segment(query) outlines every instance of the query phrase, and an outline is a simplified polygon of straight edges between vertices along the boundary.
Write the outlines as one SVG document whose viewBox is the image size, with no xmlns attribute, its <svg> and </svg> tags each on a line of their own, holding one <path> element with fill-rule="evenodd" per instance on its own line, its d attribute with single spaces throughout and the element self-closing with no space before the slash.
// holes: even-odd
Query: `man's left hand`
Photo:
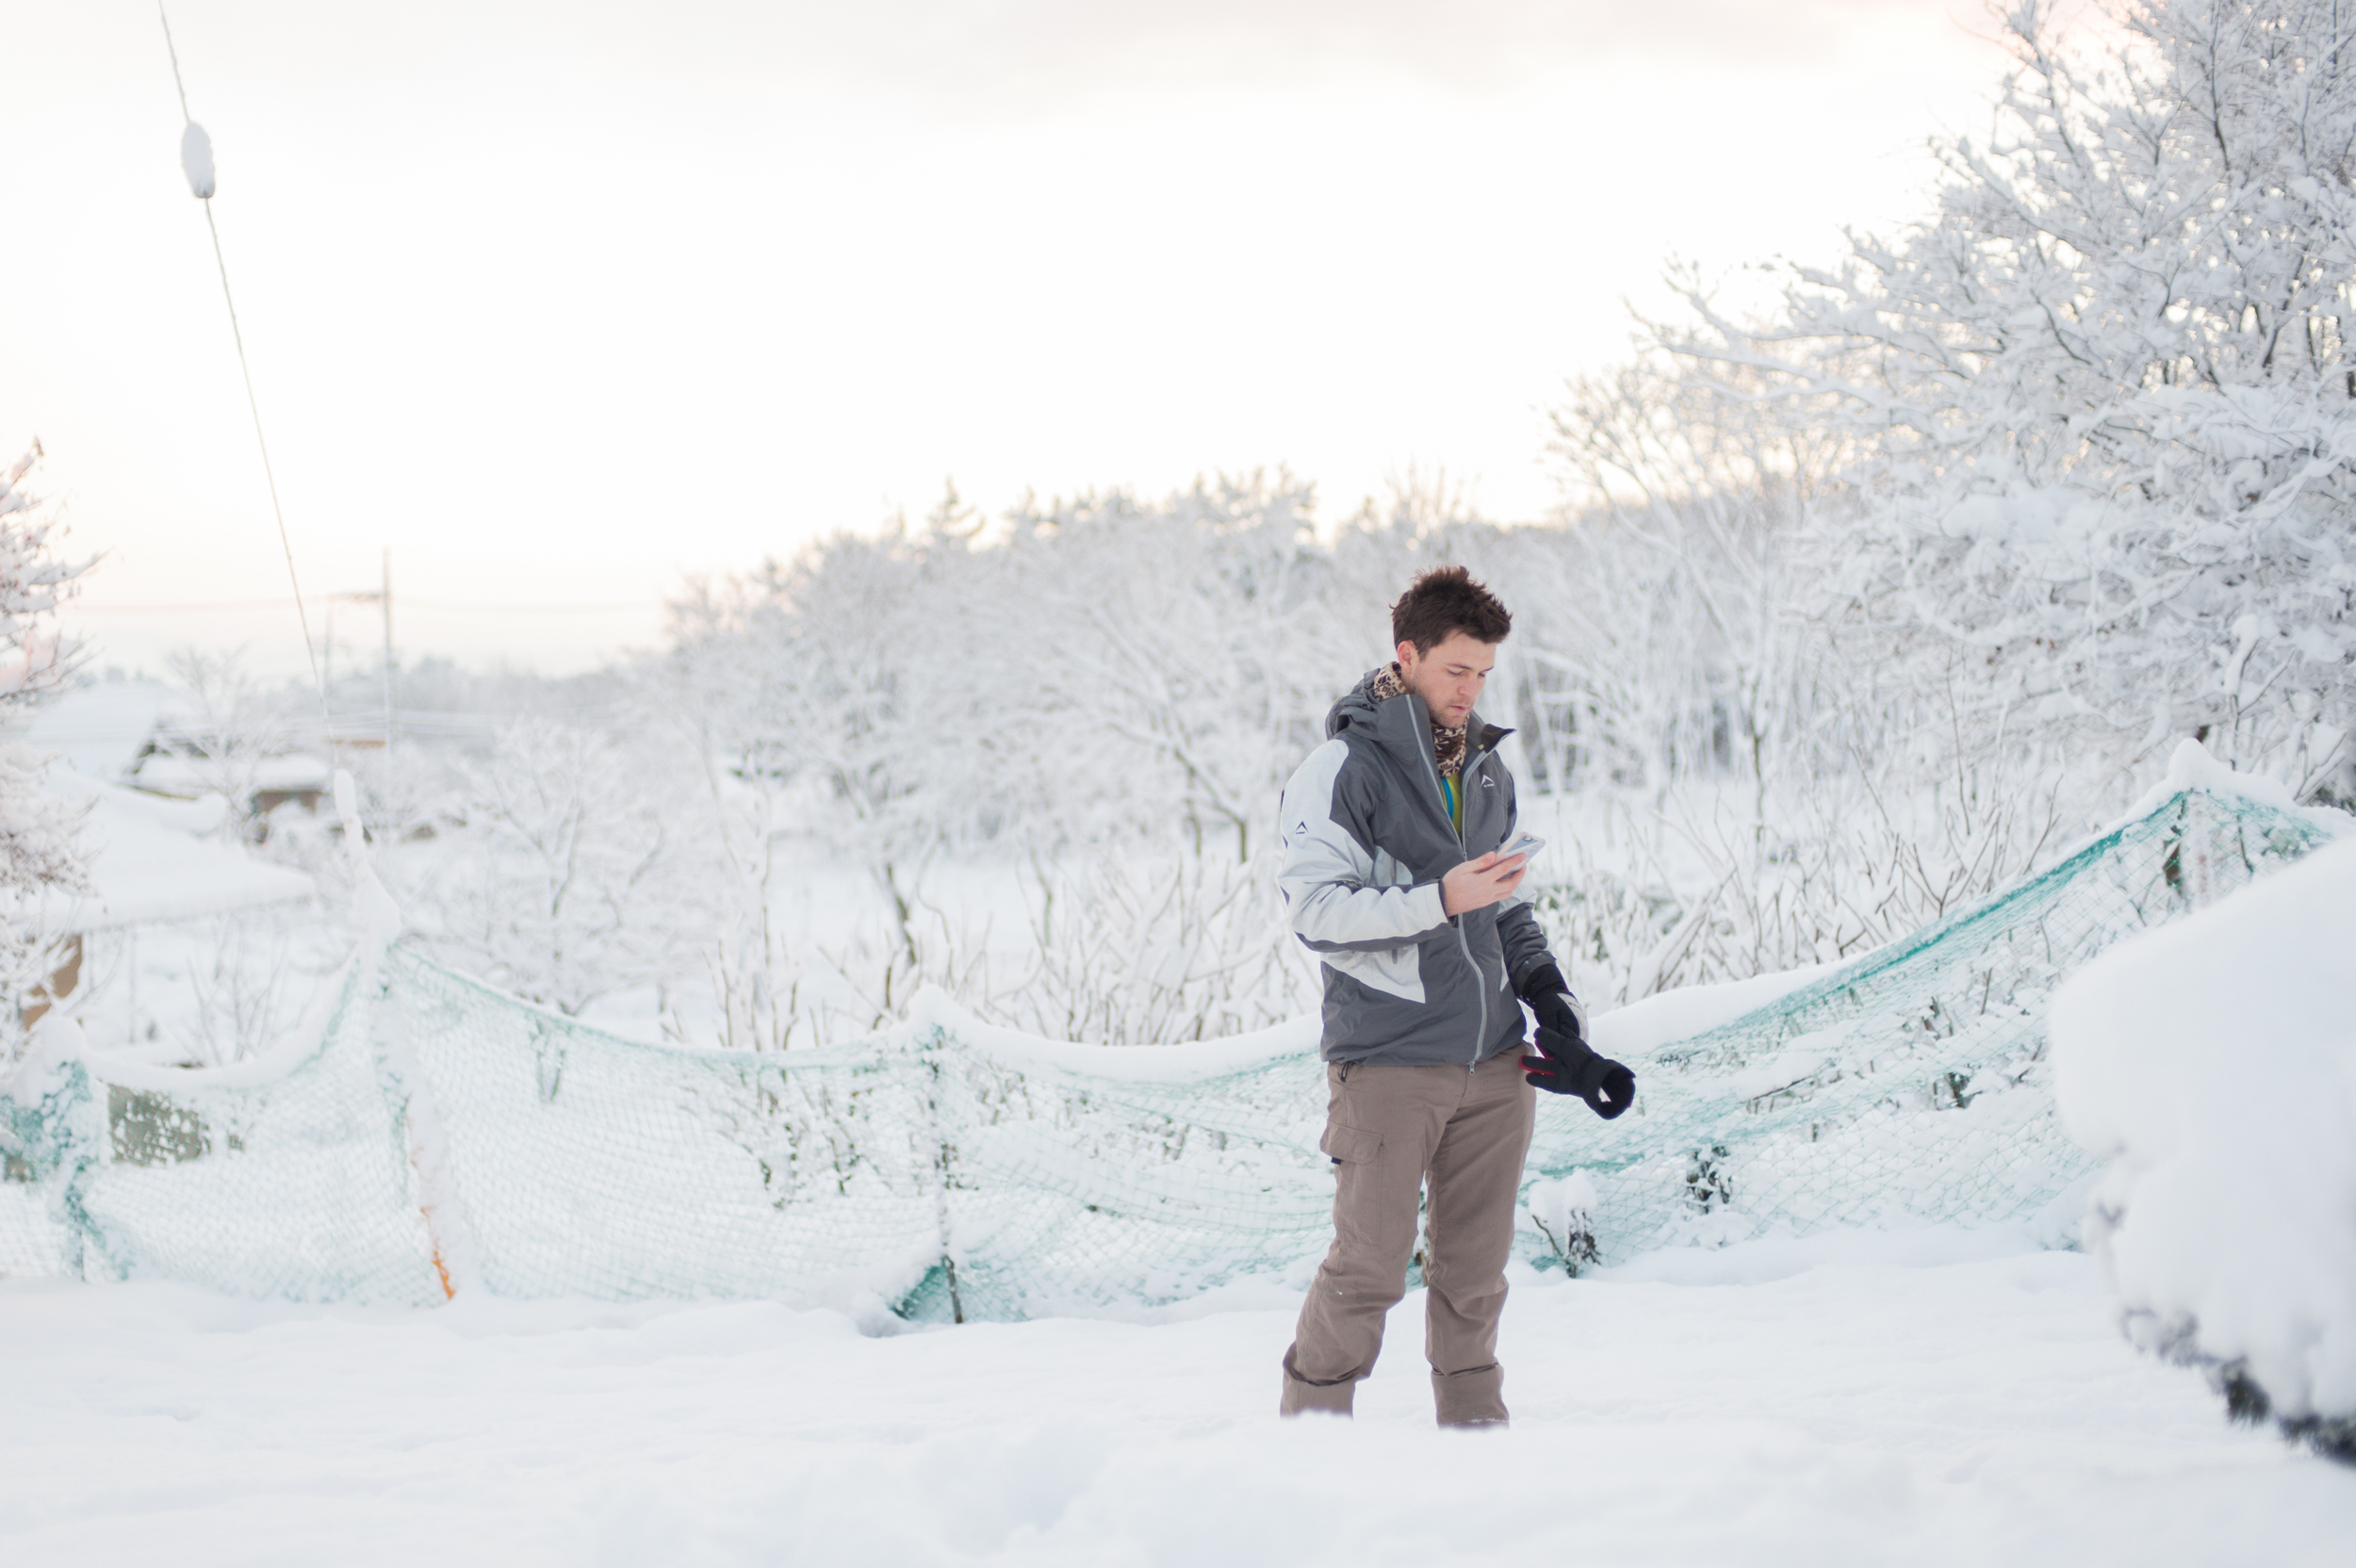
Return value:
<svg viewBox="0 0 2356 1568">
<path fill-rule="evenodd" d="M 1573 996 L 1566 989 L 1551 989 L 1532 995 L 1528 999 L 1538 1025 L 1583 1045 L 1585 1041 L 1583 1013 Z"/>
<path fill-rule="evenodd" d="M 1585 1037 L 1584 1011 L 1557 964 L 1547 959 L 1523 976 L 1515 988 L 1516 994 L 1530 1006 L 1540 1025 L 1583 1041 Z"/>
<path fill-rule="evenodd" d="M 1552 1093 L 1575 1095 L 1585 1101 L 1599 1118 L 1609 1120 L 1623 1115 L 1633 1102 L 1636 1082 L 1631 1070 L 1618 1062 L 1596 1054 L 1579 1039 L 1542 1025 L 1534 1037 L 1540 1054 L 1521 1057 L 1528 1083 Z"/>
</svg>

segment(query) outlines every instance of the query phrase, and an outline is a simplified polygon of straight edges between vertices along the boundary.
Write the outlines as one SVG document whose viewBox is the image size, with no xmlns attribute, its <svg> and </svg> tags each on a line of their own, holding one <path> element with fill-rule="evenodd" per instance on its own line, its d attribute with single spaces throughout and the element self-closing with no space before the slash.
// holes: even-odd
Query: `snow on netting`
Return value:
<svg viewBox="0 0 2356 1568">
<path fill-rule="evenodd" d="M 936 997 L 908 1023 L 831 1052 L 721 1053 L 631 1042 L 515 1001 L 400 947 L 360 957 L 321 1041 L 298 1060 L 201 1072 L 118 1068 L 88 1054 L 50 1073 L 38 1098 L 0 1099 L 0 1272 L 173 1277 L 237 1292 L 321 1299 L 439 1300 L 444 1282 L 508 1296 L 773 1296 L 846 1305 L 879 1301 L 913 1318 L 1008 1318 L 1111 1299 L 1170 1300 L 1242 1274 L 1303 1266 L 1327 1244 L 1331 1198 L 1314 1021 L 1208 1045 L 1114 1050 L 1045 1042 L 976 1024 Z M 1543 1095 L 1529 1182 L 1585 1173 L 1597 1250 L 1606 1262 L 1662 1244 L 1862 1223 L 2025 1219 L 2048 1208 L 2093 1167 L 2059 1129 L 2047 1079 L 2043 1005 L 2060 977 L 2120 937 L 2187 911 L 2329 836 L 2310 815 L 2196 786 L 2090 842 L 2046 873 L 1731 1022 L 1641 1057 L 1638 1106 L 1614 1123 Z M 1546 1265 L 1565 1239 L 1556 1223 L 1524 1219 L 1523 1253 Z"/>
<path fill-rule="evenodd" d="M 2049 870 L 1727 1023 L 1652 1053 L 1640 1064 L 1639 1102 L 1629 1115 L 1601 1126 L 1542 1116 L 1530 1167 L 1552 1173 L 1585 1168 L 1596 1187 L 1596 1239 L 1605 1261 L 1679 1240 L 1726 1241 L 1841 1225 L 2035 1219 L 2100 1164 L 2070 1139 L 2053 1109 L 2045 1005 L 2061 979 L 2115 941 L 2205 905 L 2331 838 L 2319 814 L 2286 810 L 2242 795 L 2191 787 L 2090 841 Z M 2075 1225 L 2074 1205 L 2053 1217 Z"/>
<path fill-rule="evenodd" d="M 141 1276 L 179 1279 L 239 1294 L 315 1299 L 425 1299 L 434 1253 L 407 1157 L 405 1098 L 369 1040 L 369 1009 L 354 1004 L 368 977 L 355 963 L 321 1040 L 291 1070 L 263 1061 L 204 1073 L 93 1060 L 56 1068 L 48 1092 L 29 1107 L 0 1095 L 0 1137 L 13 1146 L 0 1195 L 0 1272 L 66 1272 L 94 1278 Z"/>
</svg>

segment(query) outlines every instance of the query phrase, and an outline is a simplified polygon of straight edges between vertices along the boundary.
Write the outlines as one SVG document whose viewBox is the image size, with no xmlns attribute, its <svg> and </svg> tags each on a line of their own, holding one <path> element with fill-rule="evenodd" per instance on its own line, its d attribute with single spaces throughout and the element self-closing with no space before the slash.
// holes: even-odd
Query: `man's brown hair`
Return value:
<svg viewBox="0 0 2356 1568">
<path fill-rule="evenodd" d="M 1393 642 L 1412 642 L 1421 655 L 1427 655 L 1452 632 L 1460 630 L 1479 642 L 1493 645 L 1502 642 L 1510 632 L 1512 620 L 1503 605 L 1462 565 L 1436 567 L 1419 574 L 1391 609 Z"/>
</svg>

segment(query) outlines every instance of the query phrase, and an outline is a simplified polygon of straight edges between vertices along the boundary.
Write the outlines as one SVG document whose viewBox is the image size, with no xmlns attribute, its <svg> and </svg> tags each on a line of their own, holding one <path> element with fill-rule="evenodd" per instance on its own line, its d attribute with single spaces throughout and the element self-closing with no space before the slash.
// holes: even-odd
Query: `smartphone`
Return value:
<svg viewBox="0 0 2356 1568">
<path fill-rule="evenodd" d="M 1547 841 L 1525 831 L 1517 832 L 1512 841 L 1502 846 L 1496 852 L 1500 859 L 1531 855 Z"/>
</svg>

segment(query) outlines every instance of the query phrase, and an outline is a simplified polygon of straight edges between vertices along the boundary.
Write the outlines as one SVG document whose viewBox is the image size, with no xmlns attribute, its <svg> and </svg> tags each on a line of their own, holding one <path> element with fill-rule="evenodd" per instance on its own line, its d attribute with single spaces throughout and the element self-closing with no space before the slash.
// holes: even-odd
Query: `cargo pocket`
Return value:
<svg viewBox="0 0 2356 1568">
<path fill-rule="evenodd" d="M 1337 1123 L 1329 1125 L 1319 1146 L 1328 1154 L 1334 1165 L 1372 1163 L 1383 1144 L 1380 1134 Z"/>
</svg>

